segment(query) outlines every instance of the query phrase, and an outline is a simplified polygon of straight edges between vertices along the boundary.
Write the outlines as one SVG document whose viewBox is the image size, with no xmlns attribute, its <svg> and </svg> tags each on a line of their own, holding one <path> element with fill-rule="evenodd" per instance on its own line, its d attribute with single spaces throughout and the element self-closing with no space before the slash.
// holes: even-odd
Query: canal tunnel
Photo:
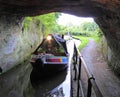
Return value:
<svg viewBox="0 0 120 97">
<path fill-rule="evenodd" d="M 52 12 L 62 12 L 77 15 L 75 16 L 89 17 L 93 17 L 95 21 L 99 26 L 103 32 L 105 37 L 106 37 L 109 48 L 109 63 L 115 72 L 116 71 L 119 75 L 120 73 L 120 54 L 119 56 L 120 50 L 119 46 L 120 42 L 120 1 L 118 0 L 66 0 L 63 1 L 59 0 L 33 0 L 35 1 L 23 0 L 18 1 L 16 0 L 10 0 L 4 1 L 6 0 L 0 0 L 0 52 L 0 72 L 1 72 L 0 76 L 0 80 L 1 86 L 0 84 L 0 89 L 2 92 L 0 94 L 1 97 L 12 97 L 13 93 L 16 97 L 22 97 L 23 93 L 25 90 L 29 82 L 29 78 L 24 75 L 29 75 L 30 73 L 30 65 L 24 65 L 18 64 L 23 62 L 26 58 L 29 59 L 29 55 L 32 53 L 42 40 L 43 38 L 43 34 L 39 32 L 40 33 L 36 33 L 38 29 L 35 29 L 32 33 L 31 31 L 24 33 L 23 29 L 23 25 L 24 17 L 29 16 L 35 16 L 44 14 Z M 5 87 L 3 86 L 9 86 L 5 90 L 1 88 Z M 33 25 L 32 29 L 38 25 Z M 8 81 L 12 81 L 11 85 Z M 18 93 L 22 93 L 19 96 L 18 95 Z M 11 80 L 14 79 L 15 83 Z M 19 88 L 22 88 L 21 91 Z M 37 37 L 40 36 L 41 38 Z M 18 89 L 15 88 L 19 87 Z"/>
</svg>

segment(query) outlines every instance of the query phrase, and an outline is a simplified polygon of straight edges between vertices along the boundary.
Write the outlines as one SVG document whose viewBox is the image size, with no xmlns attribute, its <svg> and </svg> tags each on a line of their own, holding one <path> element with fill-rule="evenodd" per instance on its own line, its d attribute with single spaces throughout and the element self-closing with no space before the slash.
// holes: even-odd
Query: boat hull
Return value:
<svg viewBox="0 0 120 97">
<path fill-rule="evenodd" d="M 38 72 L 39 71 L 43 73 L 50 73 L 48 74 L 58 72 L 63 70 L 67 68 L 69 66 L 66 64 L 55 64 L 45 63 L 45 64 L 41 62 L 39 64 L 38 62 L 34 63 L 31 62 L 31 63 L 33 67 L 33 68 L 37 70 L 38 68 Z"/>
</svg>

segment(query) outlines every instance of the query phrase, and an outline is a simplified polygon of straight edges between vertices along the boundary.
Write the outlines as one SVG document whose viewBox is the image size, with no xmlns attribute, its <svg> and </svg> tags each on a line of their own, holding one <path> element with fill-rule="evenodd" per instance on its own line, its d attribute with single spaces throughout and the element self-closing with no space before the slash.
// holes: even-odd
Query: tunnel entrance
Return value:
<svg viewBox="0 0 120 97">
<path fill-rule="evenodd" d="M 53 89 L 58 86 L 62 83 L 63 83 L 65 79 L 67 74 L 67 70 L 60 72 L 58 72 L 51 74 L 47 72 L 45 73 L 47 74 L 42 75 L 43 69 L 43 67 L 41 67 L 42 65 L 41 66 L 37 65 L 36 66 L 38 67 L 33 67 L 33 69 L 30 78 L 31 76 L 31 81 L 33 85 L 33 87 L 34 87 L 39 86 L 43 89 L 38 91 L 40 92 L 39 93 L 38 95 L 43 95 L 43 94 L 48 92 L 49 91 L 51 90 L 45 91 L 45 87 L 47 90 L 48 88 L 52 90 Z M 83 24 L 80 24 L 84 26 L 82 26 L 78 25 L 80 26 L 79 28 L 76 24 L 75 26 L 69 23 L 66 27 L 66 30 L 59 29 L 59 33 L 57 30 L 57 35 L 58 33 L 60 34 L 61 32 L 61 35 L 64 34 L 66 35 L 66 39 L 69 41 L 70 41 L 70 37 L 67 37 L 67 34 L 71 36 L 72 39 L 72 35 L 76 40 L 80 40 L 82 41 L 89 40 L 85 43 L 88 44 L 86 43 L 90 40 L 89 39 L 92 35 L 97 36 L 96 32 L 93 30 L 96 30 L 97 26 L 92 22 L 93 23 L 89 22 L 87 22 Z M 38 60 L 37 63 L 38 64 L 43 64 L 42 61 Z M 52 83 L 50 80 L 51 84 L 50 82 L 51 85 L 48 85 L 50 79 L 51 81 L 52 79 Z M 81 36 L 79 39 L 79 35 L 80 37 L 81 35 L 83 39 L 84 36 L 84 40 L 81 39 Z M 57 83 L 55 84 L 54 85 L 54 80 Z M 36 92 L 38 88 L 39 89 L 38 87 L 37 87 Z M 59 81 L 56 80 L 60 79 L 59 80 Z M 63 77 L 62 79 L 60 78 Z M 45 97 L 47 96 L 42 96 Z M 90 29 L 90 33 L 89 31 Z M 68 28 L 70 29 L 67 29 Z M 93 31 L 95 32 L 92 32 Z"/>
<path fill-rule="evenodd" d="M 59 34 L 62 35 L 62 34 L 67 36 L 67 34 L 70 35 L 75 36 L 73 37 L 81 41 L 82 42 L 84 43 L 80 44 L 83 46 L 78 48 L 82 49 L 84 45 L 86 45 L 89 40 L 89 38 L 95 36 L 93 37 L 98 37 L 99 35 L 96 35 L 99 33 L 95 33 L 100 30 L 98 26 L 94 21 L 92 18 L 88 18 L 78 17 L 71 15 L 63 13 L 55 12 L 57 13 L 52 13 L 39 16 L 33 17 L 29 17 L 25 18 L 24 25 L 29 25 L 32 20 L 32 18 L 34 23 L 35 19 L 38 26 L 44 25 L 42 27 L 42 31 L 44 35 L 43 36 L 43 40 L 45 36 L 45 34 L 50 34 L 51 33 L 55 34 Z M 31 81 L 32 83 L 40 79 L 38 78 L 42 78 L 41 79 L 45 77 L 45 76 L 51 76 L 46 73 L 44 77 L 44 75 L 42 75 L 43 69 L 42 64 L 44 63 L 40 60 L 37 60 L 37 65 L 34 67 L 33 68 L 31 75 Z M 100 34 L 101 36 L 102 35 L 101 32 L 99 32 Z M 24 28 L 24 30 L 27 29 L 29 28 Z M 46 28 L 44 31 L 43 28 Z M 46 29 L 47 29 L 47 33 L 46 33 Z M 69 38 L 66 39 L 69 40 Z M 46 49 L 46 48 L 47 47 L 43 48 Z M 42 44 L 41 42 L 40 44 Z M 43 24 L 40 24 L 41 23 Z"/>
<path fill-rule="evenodd" d="M 14 94 L 17 97 L 22 97 L 25 89 L 26 89 L 27 85 L 26 83 L 28 83 L 28 78 L 24 78 L 21 74 L 22 73 L 26 74 L 25 69 L 24 71 L 20 73 L 13 72 L 13 71 L 12 67 L 16 67 L 16 63 L 19 63 L 29 56 L 32 51 L 36 48 L 41 41 L 44 35 L 39 32 L 43 32 L 38 27 L 39 26 L 39 22 L 35 23 L 38 25 L 28 26 L 24 25 L 27 29 L 23 29 L 23 21 L 24 17 L 29 16 L 33 16 L 40 15 L 51 12 L 64 12 L 76 15 L 77 16 L 87 16 L 94 17 L 94 18 L 96 22 L 100 27 L 104 34 L 108 44 L 109 45 L 108 50 L 108 56 L 109 64 L 113 70 L 114 71 L 119 75 L 120 75 L 120 65 L 119 67 L 120 61 L 120 56 L 119 54 L 120 50 L 119 46 L 120 42 L 119 38 L 120 36 L 120 29 L 119 25 L 120 17 L 119 13 L 120 9 L 119 4 L 120 6 L 120 1 L 116 0 L 110 1 L 112 0 L 103 0 L 105 1 L 99 0 L 90 0 L 88 3 L 88 0 L 67 0 L 63 1 L 59 0 L 52 0 L 54 1 L 49 0 L 45 1 L 41 0 L 27 1 L 29 0 L 19 0 L 21 1 L 14 0 L 14 2 L 10 1 L 11 2 L 2 0 L 1 2 L 0 0 L 0 6 L 1 4 L 0 11 L 1 16 L 0 19 L 0 37 L 1 35 L 0 42 L 0 64 L 1 72 L 3 73 L 0 73 L 3 77 L 4 79 L 6 76 L 6 72 L 9 73 L 8 71 L 15 73 L 10 75 L 12 79 L 14 74 L 16 74 L 17 78 L 13 81 L 11 85 L 8 85 L 5 89 L 1 88 L 1 94 L 0 92 L 1 97 L 6 97 Z M 2 81 L 1 79 L 2 86 L 0 87 L 6 86 L 7 82 L 9 83 L 9 81 L 3 79 Z M 26 81 L 21 81 L 22 78 L 26 79 L 24 80 Z M 31 28 L 28 32 L 27 28 Z M 33 32 L 31 29 L 35 30 Z M 24 69 L 20 69 L 19 71 L 20 71 Z M 39 29 L 35 29 L 33 28 L 37 28 Z M 30 20 L 29 23 L 31 23 Z M 43 27 L 40 28 L 43 29 Z M 16 83 L 21 83 L 19 84 Z"/>
<path fill-rule="evenodd" d="M 83 45 L 86 45 L 89 39 L 89 37 L 95 36 L 96 38 L 97 34 L 96 31 L 100 29 L 99 28 L 92 18 L 81 18 L 71 15 L 69 15 L 64 13 L 60 13 L 56 12 L 58 13 L 53 13 L 47 14 L 40 16 L 35 17 L 34 19 L 34 21 L 36 17 L 36 21 L 38 19 L 40 19 L 43 24 L 46 27 L 44 28 L 48 28 L 52 30 L 48 30 L 50 31 L 46 33 L 48 34 L 52 33 L 57 34 L 62 34 L 60 35 L 65 34 L 74 35 L 75 37 L 76 38 L 82 41 L 86 41 L 84 42 L 83 43 L 81 49 L 83 48 Z M 36 67 L 33 67 L 33 70 L 31 74 L 31 80 L 33 83 L 33 80 L 37 80 L 41 77 L 42 79 L 43 75 L 39 74 L 43 72 L 43 68 L 42 65 L 36 65 Z M 24 21 L 30 23 L 27 21 L 26 20 L 30 20 L 30 18 L 32 19 L 32 17 L 27 17 L 27 19 Z M 38 64 L 43 64 L 42 61 L 38 60 L 37 61 Z M 83 36 L 82 37 L 83 40 L 80 39 L 79 36 Z M 52 19 L 50 23 L 50 20 L 52 18 L 54 19 Z M 66 39 L 69 40 L 69 39 L 70 38 Z M 55 46 L 54 44 L 53 48 Z M 47 47 L 43 48 L 46 49 L 46 48 Z"/>
<path fill-rule="evenodd" d="M 57 0 L 51 1 L 44 1 L 40 0 L 31 1 L 29 2 L 28 0 L 24 1 L 24 0 L 18 2 L 15 0 L 15 2 L 1 1 L 1 5 L 2 5 L 0 9 L 1 9 L 0 14 L 2 15 L 1 18 L 1 26 L 3 22 L 3 24 L 7 24 L 10 26 L 1 27 L 1 30 L 4 32 L 2 33 L 7 33 L 7 32 L 11 34 L 13 32 L 15 32 L 11 30 L 5 30 L 3 29 L 16 28 L 15 24 L 19 26 L 17 27 L 21 27 L 22 26 L 21 23 L 22 22 L 24 17 L 29 16 L 34 16 L 41 15 L 46 13 L 55 12 L 64 12 L 76 15 L 77 16 L 81 16 L 85 17 L 89 16 L 90 17 L 94 17 L 95 20 L 102 30 L 107 40 L 107 42 L 109 46 L 109 55 L 108 60 L 109 58 L 109 64 L 118 75 L 120 74 L 119 72 L 120 65 L 119 67 L 120 59 L 119 61 L 120 56 L 118 54 L 120 50 L 119 47 L 119 38 L 120 36 L 119 31 L 120 33 L 119 21 L 120 17 L 119 12 L 118 10 L 120 9 L 119 6 L 119 1 L 117 0 L 111 2 L 110 0 L 105 0 L 104 2 L 100 0 L 94 1 L 90 1 L 88 2 L 87 0 L 83 1 L 75 1 L 71 0 L 65 1 L 55 1 Z M 4 41 L 1 42 L 1 44 L 8 43 L 8 46 L 9 45 L 8 41 L 10 41 L 10 39 L 4 40 L 6 39 L 0 39 Z M 20 29 L 15 31 L 19 32 L 23 31 L 24 30 L 20 28 Z M 8 36 L 6 35 L 2 35 L 6 38 Z M 2 69 L 2 73 L 3 72 L 5 71 Z M 9 15 L 9 18 L 6 17 Z M 6 45 L 4 46 L 3 44 L 3 47 L 7 46 Z M 4 53 L 0 54 L 3 55 L 4 55 Z M 14 25 L 13 27 L 10 25 Z M 23 38 L 24 36 L 23 34 L 23 36 L 21 35 Z M 5 68 L 3 67 L 5 66 L 1 67 L 2 68 Z M 5 28 L 8 27 L 10 27 L 9 28 Z M 0 58 L 3 59 L 3 58 L 4 57 Z M 20 41 L 19 39 L 18 42 Z M 3 63 L 5 63 L 4 61 Z M 31 46 L 32 48 L 32 45 Z"/>
</svg>

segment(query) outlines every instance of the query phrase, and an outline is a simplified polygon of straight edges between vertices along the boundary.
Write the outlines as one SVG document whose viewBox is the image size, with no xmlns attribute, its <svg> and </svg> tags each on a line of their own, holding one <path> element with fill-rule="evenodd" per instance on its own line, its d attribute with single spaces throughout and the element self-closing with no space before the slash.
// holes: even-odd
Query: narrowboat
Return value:
<svg viewBox="0 0 120 97">
<path fill-rule="evenodd" d="M 68 66 L 68 58 L 69 56 L 67 50 L 66 41 L 63 37 L 63 36 L 58 35 L 54 34 L 50 34 L 44 39 L 43 40 L 41 44 L 40 44 L 34 52 L 31 57 L 30 63 L 31 63 L 35 72 L 38 72 L 38 74 L 49 74 L 58 72 L 63 70 L 67 68 Z"/>
</svg>

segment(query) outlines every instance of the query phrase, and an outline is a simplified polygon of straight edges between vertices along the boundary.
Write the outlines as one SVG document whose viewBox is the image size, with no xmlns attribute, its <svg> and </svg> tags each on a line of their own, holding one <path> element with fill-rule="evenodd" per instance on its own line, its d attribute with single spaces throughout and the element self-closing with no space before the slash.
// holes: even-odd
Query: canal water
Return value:
<svg viewBox="0 0 120 97">
<path fill-rule="evenodd" d="M 58 72 L 54 74 L 47 76 L 45 76 L 41 78 L 38 79 L 40 80 L 34 83 L 33 84 L 34 90 L 35 88 L 35 93 L 34 97 L 71 97 L 71 73 L 70 69 L 71 70 L 70 66 L 72 62 L 73 50 L 74 46 L 74 42 L 73 40 L 69 40 L 68 42 L 67 40 L 67 47 L 69 55 L 68 68 L 60 72 Z"/>
</svg>

